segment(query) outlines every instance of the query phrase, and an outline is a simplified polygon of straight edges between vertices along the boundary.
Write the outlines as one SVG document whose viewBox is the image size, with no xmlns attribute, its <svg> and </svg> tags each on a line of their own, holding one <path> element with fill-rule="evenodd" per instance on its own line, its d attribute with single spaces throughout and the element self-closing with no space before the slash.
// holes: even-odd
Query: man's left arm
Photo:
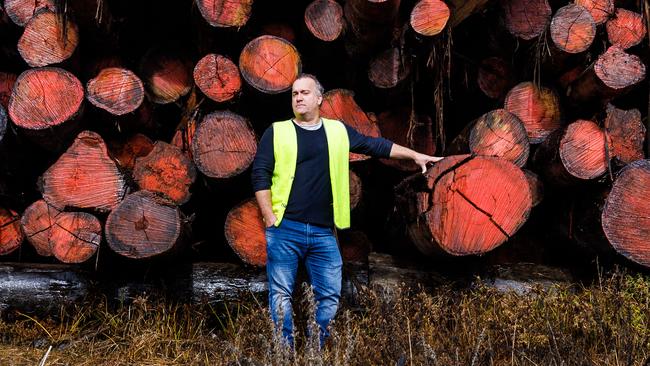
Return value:
<svg viewBox="0 0 650 366">
<path fill-rule="evenodd" d="M 393 143 L 391 148 L 390 155 L 390 159 L 410 159 L 414 161 L 417 165 L 421 167 L 423 175 L 426 172 L 428 163 L 434 163 L 443 159 L 443 157 L 430 156 L 425 154 L 420 153 L 413 150 L 397 144 Z"/>
</svg>

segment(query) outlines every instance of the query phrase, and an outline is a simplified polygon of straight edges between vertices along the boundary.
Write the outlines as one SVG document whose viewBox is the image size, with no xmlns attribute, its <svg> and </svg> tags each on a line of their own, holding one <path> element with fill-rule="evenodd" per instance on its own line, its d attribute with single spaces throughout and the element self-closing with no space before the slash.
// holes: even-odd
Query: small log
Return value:
<svg viewBox="0 0 650 366">
<path fill-rule="evenodd" d="M 379 49 L 387 47 L 399 12 L 400 0 L 385 0 L 379 1 L 357 0 L 345 1 L 344 10 L 344 16 L 347 22 L 346 35 L 346 49 L 354 58 L 359 57 L 363 58 Z"/>
<path fill-rule="evenodd" d="M 501 5 L 504 11 L 505 17 L 505 23 L 508 30 L 514 36 L 527 40 L 537 37 L 543 33 L 550 21 L 552 12 L 549 4 L 547 0 L 502 0 Z"/>
<path fill-rule="evenodd" d="M 650 208 L 647 198 L 650 193 L 650 160 L 644 159 L 630 163 L 622 170 L 616 179 L 606 201 L 602 214 L 602 226 L 607 238 L 616 251 L 627 258 L 650 269 Z"/>
<path fill-rule="evenodd" d="M 559 9 L 553 17 L 551 22 L 550 29 L 551 37 L 555 45 L 561 50 L 568 53 L 579 53 L 585 51 L 590 47 L 595 37 L 596 31 L 596 24 L 591 14 L 587 9 L 580 5 L 574 4 L 570 4 Z"/>
<path fill-rule="evenodd" d="M 199 9 L 202 16 L 212 27 L 235 27 L 239 28 L 245 25 L 251 15 L 252 10 L 253 0 L 195 0 L 196 4 Z"/>
<path fill-rule="evenodd" d="M 315 0 L 308 5 L 304 14 L 304 20 L 306 25 L 309 30 L 317 39 L 328 42 L 336 40 L 340 35 L 344 27 L 343 9 L 335 0 Z"/>
<path fill-rule="evenodd" d="M 24 32 L 18 42 L 18 51 L 27 64 L 32 67 L 40 67 L 60 63 L 68 59 L 74 52 L 79 41 L 78 28 L 74 23 L 65 18 L 65 26 L 61 17 L 55 13 L 48 10 L 39 10 L 27 24 Z"/>
<path fill-rule="evenodd" d="M 418 115 L 412 114 L 411 109 L 406 107 L 398 109 L 386 111 L 381 113 L 378 118 L 378 125 L 381 131 L 381 135 L 390 140 L 398 144 L 429 155 L 435 155 L 435 141 L 433 137 L 432 124 L 431 118 L 426 115 Z M 413 172 L 420 170 L 420 167 L 410 160 L 380 159 L 382 163 L 402 171 Z"/>
<path fill-rule="evenodd" d="M 431 36 L 439 34 L 445 27 L 450 17 L 450 10 L 446 3 L 440 0 L 419 0 L 413 8 L 410 15 L 410 24 L 415 32 L 424 36 Z"/>
<path fill-rule="evenodd" d="M 638 44 L 646 37 L 647 31 L 646 22 L 641 14 L 624 9 L 618 8 L 612 18 L 607 21 L 606 28 L 609 42 L 613 45 L 617 45 L 623 49 L 627 49 Z"/>
<path fill-rule="evenodd" d="M 191 159 L 177 147 L 166 143 L 162 141 L 158 141 L 154 143 L 152 151 L 145 156 L 137 158 L 134 166 L 133 173 L 134 178 L 140 189 L 161 194 L 178 205 L 186 203 L 191 198 L 190 187 L 196 179 L 196 170 Z"/>
<path fill-rule="evenodd" d="M 402 54 L 399 48 L 395 47 L 382 52 L 370 62 L 370 65 L 368 69 L 368 77 L 374 86 L 384 89 L 394 88 L 395 87 L 406 79 L 410 74 L 410 55 Z"/>
<path fill-rule="evenodd" d="M 252 163 L 257 147 L 257 140 L 248 120 L 234 113 L 227 111 L 216 111 L 205 116 L 203 120 L 196 129 L 196 133 L 192 141 L 191 150 L 194 161 L 198 169 L 208 177 L 217 178 L 227 178 L 241 173 Z"/>
<path fill-rule="evenodd" d="M 398 206 L 407 223 L 409 236 L 419 250 L 427 255 L 443 252 L 458 256 L 462 255 L 483 254 L 495 248 L 510 238 L 528 218 L 532 204 L 531 191 L 524 173 L 512 163 L 499 158 L 459 155 L 445 158 L 429 169 L 425 175 L 415 175 L 396 186 L 396 193 Z"/>
<path fill-rule="evenodd" d="M 296 38 L 295 32 L 291 26 L 285 23 L 272 22 L 266 24 L 262 26 L 261 33 L 264 34 L 278 37 L 284 39 L 293 44 L 295 42 Z"/>
<path fill-rule="evenodd" d="M 149 99 L 156 104 L 166 104 L 174 102 L 189 93 L 193 85 L 191 67 L 189 63 L 172 54 L 162 50 L 153 49 L 144 56 L 141 69 L 142 69 L 141 75 L 148 92 Z"/>
<path fill-rule="evenodd" d="M 4 10 L 11 20 L 18 26 L 24 27 L 34 15 L 42 9 L 47 9 L 53 12 L 57 12 L 56 0 L 4 0 Z"/>
<path fill-rule="evenodd" d="M 372 251 L 373 245 L 364 232 L 359 230 L 345 230 L 338 232 L 338 236 L 341 255 L 345 262 L 356 262 L 367 263 L 369 255 Z"/>
<path fill-rule="evenodd" d="M 643 146 L 646 133 L 646 129 L 642 122 L 640 111 L 636 109 L 626 110 L 621 110 L 610 104 L 607 105 L 607 116 L 604 123 L 604 127 L 611 140 L 612 145 L 609 153 L 610 157 L 615 158 L 621 165 L 625 165 L 634 161 L 644 158 Z"/>
<path fill-rule="evenodd" d="M 471 152 L 477 155 L 499 157 L 509 161 L 522 168 L 526 163 L 528 158 L 530 146 L 525 127 L 519 118 L 515 115 L 503 109 L 498 109 L 489 112 L 479 117 L 470 131 L 469 144 L 469 148 Z"/>
<path fill-rule="evenodd" d="M 599 177 L 607 171 L 608 163 L 606 156 L 606 137 L 604 131 L 592 121 L 578 120 L 566 127 L 551 134 L 538 148 L 533 159 L 545 176 L 546 180 L 558 184 L 568 185 L 578 183 L 582 180 L 591 180 Z"/>
<path fill-rule="evenodd" d="M 181 230 L 181 219 L 179 210 L 173 203 L 148 191 L 139 191 L 127 196 L 108 216 L 105 227 L 105 235 L 110 248 L 115 252 L 128 258 L 139 259 L 151 257 L 170 251 L 179 241 Z"/>
<path fill-rule="evenodd" d="M 14 251 L 20 246 L 24 239 L 24 235 L 20 226 L 20 216 L 13 210 L 2 207 L 0 207 L 0 255 L 4 255 L 9 254 Z"/>
<path fill-rule="evenodd" d="M 87 82 L 87 98 L 91 103 L 97 107 L 107 111 L 112 114 L 120 116 L 134 111 L 142 104 L 144 97 L 144 87 L 142 82 L 132 71 L 122 68 L 111 67 L 102 69 L 97 76 Z"/>
<path fill-rule="evenodd" d="M 237 66 L 227 57 L 215 54 L 208 54 L 201 59 L 196 65 L 193 72 L 194 81 L 201 91 L 209 98 L 217 102 L 225 102 L 234 98 L 241 91 L 241 80 Z"/>
<path fill-rule="evenodd" d="M 72 132 L 76 127 L 75 117 L 80 114 L 85 91 L 80 81 L 71 73 L 62 69 L 47 67 L 27 70 L 20 74 L 14 86 L 8 108 L 9 116 L 14 123 L 42 145 L 47 147 L 66 138 L 68 133 Z"/>
<path fill-rule="evenodd" d="M 376 123 L 370 120 L 366 114 L 357 104 L 354 100 L 354 92 L 344 89 L 336 89 L 326 92 L 323 96 L 323 101 L 320 107 L 320 114 L 322 117 L 339 120 L 349 125 L 354 128 L 359 132 L 365 135 L 373 137 L 379 137 L 380 133 L 379 128 Z M 350 161 L 359 161 L 368 159 L 370 157 L 358 154 L 350 153 Z"/>
<path fill-rule="evenodd" d="M 553 91 L 545 87 L 538 87 L 532 82 L 522 82 L 510 90 L 505 99 L 504 108 L 518 117 L 522 121 L 527 132 L 531 144 L 540 143 L 554 130 L 560 127 L 560 110 L 558 97 Z"/>
<path fill-rule="evenodd" d="M 256 89 L 264 93 L 273 94 L 277 94 L 289 90 L 302 68 L 300 57 L 297 49 L 285 39 L 273 36 L 265 35 L 254 39 L 247 44 L 242 50 L 239 60 L 239 69 L 245 81 Z"/>
<path fill-rule="evenodd" d="M 43 199 L 34 202 L 25 210 L 21 219 L 21 223 L 22 229 L 28 241 L 35 249 L 39 255 L 48 257 L 53 255 L 50 243 L 50 233 L 56 221 L 57 216 L 62 212 L 50 205 Z"/>
<path fill-rule="evenodd" d="M 619 90 L 629 87 L 638 83 L 645 78 L 646 67 L 638 56 L 626 53 L 621 47 L 615 45 L 608 48 L 606 52 L 599 56 L 594 66 L 594 70 L 597 77 L 608 87 L 615 90 Z"/>
<path fill-rule="evenodd" d="M 3 72 L 0 72 L 0 105 L 6 109 L 8 108 L 9 100 L 11 96 L 14 85 L 18 76 L 15 74 Z"/>
<path fill-rule="evenodd" d="M 59 261 L 66 263 L 80 263 L 84 262 L 94 255 L 97 251 L 101 242 L 102 236 L 102 226 L 99 220 L 91 214 L 82 212 L 62 212 L 57 216 L 54 225 L 48 230 L 50 235 L 49 240 L 52 253 Z"/>
<path fill-rule="evenodd" d="M 153 149 L 153 141 L 145 135 L 141 134 L 135 134 L 127 139 L 126 141 L 114 141 L 109 144 L 109 154 L 114 159 L 118 166 L 129 170 L 133 170 L 137 158 L 147 156 Z"/>
<path fill-rule="evenodd" d="M 70 148 L 44 173 L 39 184 L 43 197 L 48 203 L 61 210 L 70 207 L 83 209 L 87 208 L 105 212 L 114 209 L 124 197 L 127 188 L 125 180 L 113 161 L 108 155 L 106 146 L 102 138 L 97 133 L 89 131 L 83 131 L 77 137 Z"/>
<path fill-rule="evenodd" d="M 350 202 L 350 210 L 356 208 L 362 197 L 362 182 L 358 175 L 351 170 L 349 172 L 349 180 Z"/>
<path fill-rule="evenodd" d="M 588 10 L 592 16 L 596 25 L 603 24 L 614 14 L 615 8 L 614 0 L 575 0 L 575 4 L 582 6 Z"/>
<path fill-rule="evenodd" d="M 514 86 L 515 82 L 510 64 L 498 57 L 490 57 L 482 61 L 479 67 L 477 79 L 479 87 L 484 94 L 490 98 L 499 100 L 503 99 L 508 91 Z"/>
<path fill-rule="evenodd" d="M 225 236 L 230 246 L 244 263 L 255 266 L 265 266 L 267 258 L 266 248 L 265 229 L 263 218 L 258 205 L 255 199 L 249 199 L 234 207 L 230 210 L 226 218 L 224 228 Z"/>
</svg>

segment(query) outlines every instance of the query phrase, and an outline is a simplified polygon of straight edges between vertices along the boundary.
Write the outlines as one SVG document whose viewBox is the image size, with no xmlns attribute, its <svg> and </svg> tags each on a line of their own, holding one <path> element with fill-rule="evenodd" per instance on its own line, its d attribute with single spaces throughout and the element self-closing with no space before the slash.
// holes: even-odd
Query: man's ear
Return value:
<svg viewBox="0 0 650 366">
<path fill-rule="evenodd" d="M 323 98 L 321 95 L 318 99 L 318 105 L 320 106 L 322 104 Z"/>
</svg>

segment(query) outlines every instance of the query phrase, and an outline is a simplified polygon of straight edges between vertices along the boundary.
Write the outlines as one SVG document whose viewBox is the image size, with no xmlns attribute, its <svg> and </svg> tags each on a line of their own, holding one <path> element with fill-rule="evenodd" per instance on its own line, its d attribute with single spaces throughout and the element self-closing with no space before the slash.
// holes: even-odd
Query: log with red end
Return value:
<svg viewBox="0 0 650 366">
<path fill-rule="evenodd" d="M 244 263 L 256 266 L 265 266 L 267 258 L 265 232 L 265 227 L 259 207 L 255 199 L 249 199 L 231 209 L 227 215 L 224 227 L 225 236 L 230 246 Z"/>
<path fill-rule="evenodd" d="M 49 229 L 50 236 L 49 240 L 52 253 L 59 261 L 66 263 L 80 263 L 84 262 L 94 255 L 97 251 L 101 242 L 102 236 L 102 226 L 100 222 L 96 217 L 89 213 L 81 212 L 62 212 L 57 216 L 54 225 Z"/>
<path fill-rule="evenodd" d="M 123 115 L 134 111 L 142 104 L 144 97 L 144 87 L 142 82 L 132 71 L 122 68 L 112 67 L 103 69 L 94 78 L 89 80 L 87 84 L 87 99 L 94 105 L 114 115 Z"/>
<path fill-rule="evenodd" d="M 551 37 L 554 43 L 559 49 L 568 53 L 579 53 L 588 49 L 593 42 L 596 32 L 596 24 L 591 14 L 585 7 L 575 4 L 569 4 L 559 9 L 552 18 L 550 29 Z"/>
<path fill-rule="evenodd" d="M 6 109 L 8 108 L 9 100 L 11 96 L 13 88 L 18 76 L 12 73 L 0 72 L 0 105 Z"/>
<path fill-rule="evenodd" d="M 212 27 L 241 27 L 245 25 L 250 17 L 252 12 L 253 0 L 194 0 L 203 17 Z"/>
<path fill-rule="evenodd" d="M 641 14 L 624 9 L 618 8 L 612 18 L 607 21 L 606 28 L 609 42 L 613 45 L 617 45 L 623 49 L 627 49 L 640 43 L 647 36 L 647 31 L 646 22 Z"/>
<path fill-rule="evenodd" d="M 166 104 L 174 102 L 189 93 L 193 85 L 192 74 L 192 69 L 189 63 L 175 55 L 161 50 L 151 50 L 144 58 L 142 64 L 142 78 L 148 92 L 148 95 L 151 101 L 158 104 Z"/>
<path fill-rule="evenodd" d="M 378 117 L 378 123 L 382 136 L 393 142 L 410 148 L 416 151 L 429 155 L 434 155 L 436 150 L 433 136 L 432 123 L 431 118 L 426 115 L 412 114 L 411 109 L 406 107 L 398 109 L 381 112 Z M 382 163 L 402 171 L 415 172 L 422 169 L 411 160 L 381 159 Z"/>
<path fill-rule="evenodd" d="M 150 138 L 142 134 L 136 134 L 131 136 L 125 141 L 114 141 L 109 143 L 109 154 L 116 162 L 120 167 L 131 170 L 133 169 L 137 158 L 147 156 L 153 148 L 154 143 Z"/>
<path fill-rule="evenodd" d="M 204 95 L 217 102 L 226 102 L 238 95 L 241 89 L 241 80 L 238 68 L 228 57 L 216 54 L 208 54 L 201 59 L 196 65 L 193 72 L 194 81 Z"/>
<path fill-rule="evenodd" d="M 359 230 L 346 230 L 338 232 L 338 236 L 341 254 L 342 257 L 345 262 L 358 262 L 367 263 L 369 255 L 373 247 L 372 243 L 364 232 Z"/>
<path fill-rule="evenodd" d="M 588 10 L 593 18 L 596 25 L 602 24 L 606 22 L 614 13 L 615 9 L 615 5 L 614 0 L 575 0 L 575 4 L 582 6 Z"/>
<path fill-rule="evenodd" d="M 642 122 L 640 110 L 636 109 L 626 110 L 619 109 L 608 103 L 607 110 L 607 116 L 604 123 L 604 127 L 607 132 L 612 144 L 609 153 L 610 157 L 617 159 L 620 163 L 624 165 L 640 159 L 644 159 L 644 152 L 643 150 L 646 133 L 646 129 Z"/>
<path fill-rule="evenodd" d="M 551 132 L 560 127 L 560 109 L 559 100 L 556 94 L 548 88 L 544 87 L 538 87 L 532 82 L 522 82 L 511 89 L 506 96 L 504 104 L 504 108 L 518 117 L 523 123 L 528 135 L 530 143 L 533 144 L 542 142 Z"/>
<path fill-rule="evenodd" d="M 68 149 L 43 175 L 39 183 L 43 198 L 50 204 L 62 210 L 68 207 L 94 209 L 100 211 L 109 211 L 115 208 L 123 198 L 126 193 L 127 186 L 124 178 L 107 152 L 107 148 L 101 136 L 94 132 L 88 131 L 83 131 L 77 137 L 73 143 Z"/>
<path fill-rule="evenodd" d="M 61 17 L 55 13 L 47 10 L 40 10 L 27 24 L 23 34 L 19 40 L 17 48 L 20 54 L 29 66 L 34 67 L 40 67 L 60 63 L 68 59 L 74 53 L 79 41 L 78 27 L 67 18 L 63 23 Z"/>
<path fill-rule="evenodd" d="M 245 81 L 259 91 L 270 94 L 276 94 L 289 90 L 297 76 L 301 71 L 302 66 L 298 50 L 289 42 L 282 38 L 268 35 L 264 35 L 254 39 L 247 44 L 242 50 L 239 60 L 239 69 Z"/>
<path fill-rule="evenodd" d="M 217 178 L 226 178 L 234 176 L 244 171 L 252 163 L 257 147 L 257 140 L 250 124 L 244 117 L 228 111 L 216 111 L 205 116 L 197 128 L 191 146 L 192 156 L 197 168 L 208 177 Z"/>
<path fill-rule="evenodd" d="M 503 109 L 498 109 L 489 112 L 478 118 L 474 124 L 470 132 L 469 143 L 469 148 L 472 153 L 478 155 L 499 157 L 509 161 L 522 168 L 526 164 L 529 154 L 530 145 L 525 127 L 519 118 L 515 115 Z"/>
<path fill-rule="evenodd" d="M 547 0 L 501 0 L 501 5 L 504 11 L 506 26 L 510 33 L 517 37 L 527 40 L 534 38 L 542 34 L 551 20 L 551 8 Z"/>
<path fill-rule="evenodd" d="M 156 141 L 151 152 L 143 157 L 137 158 L 134 166 L 133 173 L 134 178 L 140 188 L 152 192 L 161 194 L 175 203 L 179 205 L 187 202 L 191 198 L 190 187 L 196 179 L 196 170 L 191 159 L 177 147 L 166 143 L 162 141 Z"/>
<path fill-rule="evenodd" d="M 646 69 L 645 65 L 638 56 L 626 53 L 621 47 L 615 45 L 608 48 L 607 51 L 599 56 L 594 66 L 594 70 L 597 77 L 601 81 L 608 87 L 615 90 L 621 90 L 636 84 L 645 78 Z"/>
<path fill-rule="evenodd" d="M 433 254 L 441 251 L 458 256 L 462 255 L 483 254 L 495 248 L 510 238 L 523 224 L 528 218 L 532 203 L 531 192 L 527 178 L 520 168 L 508 161 L 499 158 L 463 155 L 447 157 L 428 170 L 422 183 L 420 177 L 407 179 L 397 187 L 398 203 L 408 222 L 409 236 L 416 246 L 425 254 Z"/>
<path fill-rule="evenodd" d="M 440 0 L 421 0 L 416 3 L 411 12 L 410 17 L 410 25 L 416 33 L 426 36 L 431 36 L 439 34 L 445 27 L 450 17 L 450 10 L 446 3 Z"/>
<path fill-rule="evenodd" d="M 371 61 L 368 70 L 368 77 L 374 86 L 384 89 L 394 88 L 403 81 L 410 75 L 410 54 L 403 54 L 399 48 L 395 47 L 382 52 Z"/>
<path fill-rule="evenodd" d="M 31 20 L 34 15 L 42 9 L 47 9 L 52 12 L 56 12 L 57 8 L 56 0 L 4 0 L 4 10 L 12 21 L 17 25 L 23 27 Z"/>
<path fill-rule="evenodd" d="M 378 125 L 369 119 L 367 115 L 357 104 L 354 99 L 354 92 L 344 89 L 335 89 L 327 92 L 323 95 L 323 101 L 320 107 L 320 115 L 325 118 L 333 119 L 341 121 L 354 128 L 359 132 L 365 135 L 373 137 L 379 137 L 380 133 Z M 352 153 L 350 155 L 350 161 L 356 161 L 365 160 L 369 158 L 368 156 Z"/>
<path fill-rule="evenodd" d="M 21 219 L 22 228 L 27 240 L 35 249 L 38 254 L 42 256 L 51 256 L 53 255 L 50 243 L 50 233 L 55 223 L 58 216 L 61 212 L 53 206 L 46 203 L 46 201 L 41 199 L 34 202 L 25 210 Z"/>
<path fill-rule="evenodd" d="M 617 252 L 631 260 L 645 267 L 650 269 L 650 206 L 647 201 L 650 194 L 650 160 L 644 159 L 635 161 L 627 165 L 618 175 L 608 196 L 602 214 L 602 227 L 609 242 Z"/>
<path fill-rule="evenodd" d="M 9 254 L 19 248 L 24 239 L 24 235 L 21 229 L 20 220 L 21 217 L 13 210 L 2 207 L 0 207 L 0 255 L 4 255 Z"/>
<path fill-rule="evenodd" d="M 484 94 L 490 98 L 501 100 L 512 87 L 514 86 L 515 82 L 512 69 L 509 63 L 498 57 L 490 57 L 482 61 L 479 67 L 477 79 L 479 87 Z"/>
<path fill-rule="evenodd" d="M 341 34 L 344 28 L 345 21 L 343 15 L 343 10 L 339 3 L 333 0 L 316 0 L 307 5 L 304 15 L 304 20 L 307 27 L 314 36 L 320 40 L 328 42 L 336 40 Z"/>
<path fill-rule="evenodd" d="M 170 201 L 148 191 L 139 191 L 127 196 L 108 216 L 105 227 L 105 235 L 110 248 L 115 252 L 128 258 L 137 259 L 152 257 L 172 250 L 179 240 L 181 232 L 181 217 L 177 206 Z"/>
</svg>

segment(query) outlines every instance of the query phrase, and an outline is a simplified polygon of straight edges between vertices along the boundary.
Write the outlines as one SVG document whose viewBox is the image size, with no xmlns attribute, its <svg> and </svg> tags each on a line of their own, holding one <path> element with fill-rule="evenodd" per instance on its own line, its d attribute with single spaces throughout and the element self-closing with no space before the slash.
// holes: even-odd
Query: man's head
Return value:
<svg viewBox="0 0 650 366">
<path fill-rule="evenodd" d="M 307 120 L 319 116 L 319 107 L 322 102 L 324 89 L 316 77 L 310 74 L 300 74 L 294 82 L 292 88 L 292 108 L 295 116 L 299 119 Z"/>
</svg>

